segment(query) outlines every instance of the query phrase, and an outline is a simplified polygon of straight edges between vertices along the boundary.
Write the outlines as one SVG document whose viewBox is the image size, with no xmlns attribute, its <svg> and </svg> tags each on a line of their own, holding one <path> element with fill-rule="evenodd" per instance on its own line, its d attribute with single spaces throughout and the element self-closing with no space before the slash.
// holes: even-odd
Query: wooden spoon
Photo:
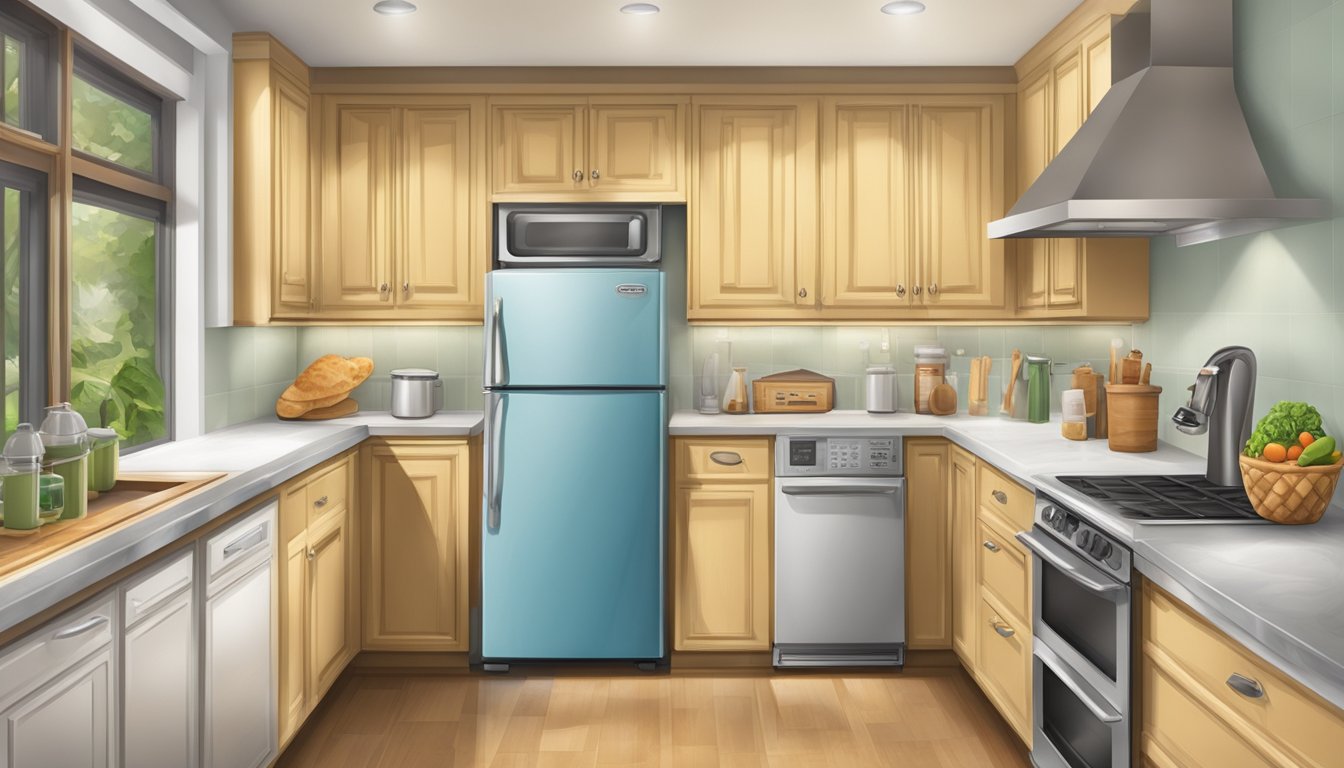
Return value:
<svg viewBox="0 0 1344 768">
<path fill-rule="evenodd" d="M 931 412 L 935 415 L 943 416 L 955 414 L 957 410 L 957 394 L 955 388 L 944 382 L 935 386 L 930 395 L 929 403 Z"/>
<path fill-rule="evenodd" d="M 1014 396 L 1014 392 L 1021 368 L 1022 358 L 1020 350 L 1014 349 L 1011 356 L 1010 374 L 1007 380 L 1007 385 L 1002 404 L 1001 409 L 1005 415 L 1011 416 Z"/>
</svg>

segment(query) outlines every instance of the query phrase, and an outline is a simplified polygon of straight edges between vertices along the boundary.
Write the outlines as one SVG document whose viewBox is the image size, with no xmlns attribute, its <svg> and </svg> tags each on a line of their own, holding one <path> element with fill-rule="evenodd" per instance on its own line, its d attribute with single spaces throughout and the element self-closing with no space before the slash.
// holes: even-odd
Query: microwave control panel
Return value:
<svg viewBox="0 0 1344 768">
<path fill-rule="evenodd" d="M 776 475 L 783 477 L 898 477 L 903 475 L 903 459 L 901 438 L 894 436 L 830 437 L 826 436 L 782 436 L 776 442 Z"/>
</svg>

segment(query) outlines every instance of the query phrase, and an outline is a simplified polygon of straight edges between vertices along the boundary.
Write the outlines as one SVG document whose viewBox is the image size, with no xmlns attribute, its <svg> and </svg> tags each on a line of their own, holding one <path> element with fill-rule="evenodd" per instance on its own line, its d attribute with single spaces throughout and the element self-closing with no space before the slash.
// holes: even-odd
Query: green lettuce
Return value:
<svg viewBox="0 0 1344 768">
<path fill-rule="evenodd" d="M 1276 443 L 1289 446 L 1297 442 L 1300 433 L 1308 432 L 1318 439 L 1326 434 L 1322 427 L 1322 419 L 1317 409 L 1304 402 L 1281 401 L 1272 407 L 1266 415 L 1258 422 L 1245 447 L 1245 454 L 1257 458 L 1261 456 L 1266 445 Z"/>
</svg>

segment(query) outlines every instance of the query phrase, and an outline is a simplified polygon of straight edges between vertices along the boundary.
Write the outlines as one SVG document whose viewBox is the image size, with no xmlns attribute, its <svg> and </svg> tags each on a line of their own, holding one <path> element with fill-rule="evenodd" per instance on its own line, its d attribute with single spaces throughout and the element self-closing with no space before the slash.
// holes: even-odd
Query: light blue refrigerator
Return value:
<svg viewBox="0 0 1344 768">
<path fill-rule="evenodd" d="M 656 661 L 664 656 L 664 598 L 666 494 L 666 379 L 663 275 L 655 269 L 569 269 L 495 269 L 487 278 L 485 361 L 486 424 L 482 544 L 481 656 L 486 665 L 531 660 L 598 659 Z"/>
</svg>

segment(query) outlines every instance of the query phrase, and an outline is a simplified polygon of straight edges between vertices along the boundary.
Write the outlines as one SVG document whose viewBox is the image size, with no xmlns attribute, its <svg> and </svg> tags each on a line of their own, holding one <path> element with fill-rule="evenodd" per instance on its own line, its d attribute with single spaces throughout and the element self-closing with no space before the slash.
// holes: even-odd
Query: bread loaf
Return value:
<svg viewBox="0 0 1344 768">
<path fill-rule="evenodd" d="M 297 418 L 314 410 L 331 407 L 341 402 L 372 373 L 374 364 L 371 359 L 363 357 L 347 358 L 337 355 L 324 355 L 309 365 L 282 394 L 276 404 L 276 414 L 283 418 Z"/>
</svg>

